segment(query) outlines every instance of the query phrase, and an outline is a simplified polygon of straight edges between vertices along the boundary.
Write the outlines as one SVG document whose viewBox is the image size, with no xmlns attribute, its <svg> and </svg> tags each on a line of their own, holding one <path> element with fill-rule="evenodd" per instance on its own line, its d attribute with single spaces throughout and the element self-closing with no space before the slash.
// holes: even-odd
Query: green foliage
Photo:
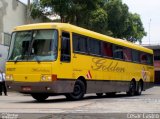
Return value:
<svg viewBox="0 0 160 119">
<path fill-rule="evenodd" d="M 102 9 L 100 8 L 96 10 L 91 12 L 91 14 L 88 22 L 88 26 L 87 27 L 92 30 L 98 32 L 109 35 L 111 35 L 105 31 L 108 31 L 108 17 L 107 13 Z"/>
<path fill-rule="evenodd" d="M 128 19 L 129 23 L 128 21 L 127 31 L 126 29 L 124 36 L 125 35 L 127 39 L 130 39 L 134 42 L 139 41 L 141 44 L 142 41 L 140 40 L 144 37 L 142 36 L 146 36 L 148 34 L 144 31 L 143 24 L 142 23 L 139 15 L 135 13 L 136 14 L 132 14 L 130 13 L 128 17 L 129 21 Z"/>
<path fill-rule="evenodd" d="M 140 16 L 137 14 L 133 14 L 128 11 L 128 7 L 125 3 L 124 5 L 121 0 L 109 0 L 107 4 L 105 5 L 105 9 L 108 15 L 108 29 L 110 29 L 112 31 L 113 37 L 116 37 L 129 40 L 133 42 L 139 41 L 140 43 L 141 41 L 141 40 L 146 34 L 146 32 L 144 30 L 143 25 L 141 21 Z"/>
<path fill-rule="evenodd" d="M 32 18 L 34 19 L 41 16 L 42 14 L 43 16 L 43 12 L 41 10 L 40 6 L 33 3 L 31 6 L 32 9 L 31 14 Z"/>
<path fill-rule="evenodd" d="M 137 41 L 141 42 L 141 40 L 146 34 L 146 32 L 145 32 L 139 15 L 135 13 L 135 14 L 130 13 L 126 4 L 122 3 L 122 0 L 39 0 L 38 4 L 33 3 L 32 17 L 35 18 L 42 16 L 52 15 L 55 14 L 60 16 L 60 21 L 69 23 L 83 27 L 100 33 L 109 35 L 115 37 L 125 39 L 127 39 L 133 42 Z"/>
<path fill-rule="evenodd" d="M 123 4 L 121 0 L 111 0 L 105 5 L 105 9 L 108 15 L 108 30 L 109 28 L 112 32 L 114 37 L 123 38 L 123 34 L 126 29 L 126 22 L 128 15 L 129 14 L 127 5 Z"/>
</svg>

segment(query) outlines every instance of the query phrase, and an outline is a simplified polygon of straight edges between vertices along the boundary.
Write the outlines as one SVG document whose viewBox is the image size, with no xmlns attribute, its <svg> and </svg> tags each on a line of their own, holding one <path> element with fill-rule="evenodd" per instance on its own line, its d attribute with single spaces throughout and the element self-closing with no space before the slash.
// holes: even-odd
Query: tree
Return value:
<svg viewBox="0 0 160 119">
<path fill-rule="evenodd" d="M 134 42 L 138 41 L 141 42 L 141 39 L 146 35 L 146 31 L 145 33 L 142 22 L 139 15 L 137 14 L 133 14 L 129 12 L 128 7 L 127 5 L 122 3 L 122 0 L 108 0 L 108 1 L 105 6 L 105 9 L 108 15 L 108 29 L 112 32 L 112 36 L 115 37 L 129 40 L 130 41 Z"/>
<path fill-rule="evenodd" d="M 61 22 L 71 22 L 75 24 L 81 24 L 86 20 L 82 20 L 88 18 L 88 16 L 90 13 L 92 11 L 96 9 L 97 5 L 98 2 L 102 0 L 93 0 L 95 1 L 89 0 L 40 0 L 38 4 L 33 3 L 34 7 L 35 10 L 33 10 L 32 15 L 33 17 L 37 16 L 42 13 L 42 14 L 47 15 L 58 14 L 60 16 L 61 20 Z M 38 14 L 36 14 L 37 12 Z M 85 18 L 84 16 L 85 14 Z"/>
<path fill-rule="evenodd" d="M 60 16 L 60 21 L 69 23 L 68 22 L 75 25 L 89 29 L 100 33 L 109 35 L 118 38 L 127 39 L 133 42 L 137 41 L 141 42 L 141 40 L 146 34 L 143 27 L 140 17 L 138 14 L 133 14 L 128 11 L 128 7 L 126 4 L 122 3 L 122 0 L 39 0 L 38 4 L 33 3 L 34 9 L 33 11 L 32 9 L 32 14 L 33 18 L 44 15 L 46 16 L 56 14 Z"/>
<path fill-rule="evenodd" d="M 128 17 L 128 21 L 127 28 L 123 35 L 125 36 L 125 38 L 133 42 L 139 41 L 141 44 L 142 41 L 141 40 L 143 37 L 144 36 L 148 35 L 147 34 L 144 29 L 142 22 L 140 18 L 140 15 L 136 14 L 137 13 L 134 14 L 130 13 Z"/>
<path fill-rule="evenodd" d="M 91 12 L 90 19 L 89 17 L 87 28 L 92 30 L 103 34 L 110 35 L 108 31 L 108 16 L 106 12 L 105 13 L 104 9 L 100 8 L 96 10 Z"/>
<path fill-rule="evenodd" d="M 121 37 L 123 37 L 123 33 L 126 29 L 126 23 L 125 25 L 128 15 L 129 14 L 127 5 L 123 4 L 121 0 L 109 0 L 106 5 L 105 8 L 106 11 L 108 15 L 108 29 L 110 29 L 113 35 L 113 37 L 123 38 Z"/>
</svg>

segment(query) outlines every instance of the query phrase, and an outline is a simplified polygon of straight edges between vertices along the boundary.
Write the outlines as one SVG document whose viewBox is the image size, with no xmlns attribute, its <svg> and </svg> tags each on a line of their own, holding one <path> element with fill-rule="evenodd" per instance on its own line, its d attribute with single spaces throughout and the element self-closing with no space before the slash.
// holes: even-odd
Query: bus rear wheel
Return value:
<svg viewBox="0 0 160 119">
<path fill-rule="evenodd" d="M 102 97 L 103 95 L 103 93 L 97 93 L 95 94 L 99 97 Z"/>
<path fill-rule="evenodd" d="M 42 102 L 46 100 L 49 96 L 46 94 L 37 93 L 34 93 L 30 95 L 39 102 Z"/>
<path fill-rule="evenodd" d="M 110 92 L 105 94 L 108 96 L 115 96 L 116 94 L 116 92 Z"/>
<path fill-rule="evenodd" d="M 139 80 L 137 89 L 136 93 L 137 95 L 141 95 L 142 93 L 143 88 L 142 85 L 142 81 L 141 83 Z"/>
<path fill-rule="evenodd" d="M 132 96 L 134 96 L 136 92 L 136 82 L 132 80 L 130 83 L 129 90 L 127 93 L 127 95 Z"/>
<path fill-rule="evenodd" d="M 73 93 L 69 93 L 65 95 L 68 100 L 79 100 L 83 98 L 86 91 L 86 88 L 84 82 L 80 80 L 77 80 L 75 83 L 74 89 Z"/>
</svg>

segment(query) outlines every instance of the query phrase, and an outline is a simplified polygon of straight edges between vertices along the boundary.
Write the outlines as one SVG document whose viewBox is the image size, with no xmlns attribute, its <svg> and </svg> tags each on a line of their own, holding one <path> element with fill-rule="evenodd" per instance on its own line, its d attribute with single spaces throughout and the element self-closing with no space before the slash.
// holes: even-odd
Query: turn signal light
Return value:
<svg viewBox="0 0 160 119">
<path fill-rule="evenodd" d="M 57 80 L 57 75 L 53 74 L 52 75 L 52 81 Z"/>
</svg>

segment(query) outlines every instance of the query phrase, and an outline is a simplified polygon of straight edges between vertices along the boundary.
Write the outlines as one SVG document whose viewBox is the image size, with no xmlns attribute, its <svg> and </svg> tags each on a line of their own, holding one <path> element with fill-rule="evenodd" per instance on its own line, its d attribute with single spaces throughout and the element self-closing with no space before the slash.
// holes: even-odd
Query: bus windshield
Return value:
<svg viewBox="0 0 160 119">
<path fill-rule="evenodd" d="M 33 30 L 31 31 L 22 31 L 14 32 L 12 35 L 11 43 L 10 48 L 8 59 L 10 61 L 16 61 L 14 62 L 21 61 L 39 61 L 37 62 L 44 61 L 52 61 L 57 59 L 57 58 L 58 34 L 57 30 Z"/>
</svg>

